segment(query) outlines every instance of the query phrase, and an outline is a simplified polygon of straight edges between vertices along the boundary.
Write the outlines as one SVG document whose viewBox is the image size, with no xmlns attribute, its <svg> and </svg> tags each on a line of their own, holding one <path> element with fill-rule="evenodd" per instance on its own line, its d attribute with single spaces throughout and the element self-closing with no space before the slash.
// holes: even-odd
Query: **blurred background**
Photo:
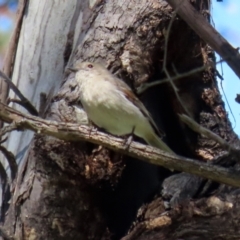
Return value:
<svg viewBox="0 0 240 240">
<path fill-rule="evenodd" d="M 6 51 L 9 39 L 11 35 L 11 33 L 14 27 L 15 18 L 16 14 L 18 0 L 0 0 L 0 68 L 2 68 L 3 63 L 4 55 Z"/>
<path fill-rule="evenodd" d="M 235 48 L 240 47 L 240 0 L 221 0 L 223 1 L 212 0 L 211 14 L 212 16 L 212 23 L 220 34 L 230 42 Z M 230 68 L 224 63 L 217 66 L 219 72 L 222 76 L 224 80 L 218 79 L 219 85 L 220 90 L 222 94 L 224 102 L 234 129 L 237 134 L 240 135 L 240 121 L 238 121 L 240 116 L 240 105 L 234 101 L 237 93 L 240 93 L 240 81 Z M 6 51 L 9 39 L 14 26 L 18 0 L 0 0 L 0 69 L 3 65 L 4 55 Z M 217 57 L 218 61 L 219 59 L 218 55 Z"/>
<path fill-rule="evenodd" d="M 217 0 L 212 0 L 212 23 L 222 36 L 229 41 L 232 46 L 236 48 L 240 47 L 240 0 L 222 0 L 222 2 L 217 2 Z M 219 72 L 223 77 L 224 80 L 222 81 L 218 78 L 219 87 L 222 94 L 223 99 L 225 103 L 226 110 L 227 110 L 234 129 L 236 133 L 240 136 L 240 123 L 239 119 L 240 115 L 240 105 L 235 101 L 236 93 L 240 94 L 240 80 L 230 68 L 224 63 L 217 66 Z M 217 57 L 218 61 L 219 59 L 218 55 Z"/>
</svg>

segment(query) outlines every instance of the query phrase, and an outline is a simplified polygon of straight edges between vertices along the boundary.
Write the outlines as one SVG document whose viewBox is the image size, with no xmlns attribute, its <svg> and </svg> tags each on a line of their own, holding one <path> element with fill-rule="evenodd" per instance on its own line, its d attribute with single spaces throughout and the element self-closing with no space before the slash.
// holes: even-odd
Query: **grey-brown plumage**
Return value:
<svg viewBox="0 0 240 240">
<path fill-rule="evenodd" d="M 104 67 L 101 64 L 88 62 L 83 62 L 75 65 L 71 70 L 76 72 L 76 80 L 80 87 L 80 100 L 90 120 L 99 127 L 103 128 L 111 134 L 121 136 L 129 134 L 133 132 L 135 135 L 145 140 L 150 145 L 171 153 L 173 152 L 157 135 L 154 130 L 154 129 L 159 132 L 157 127 L 149 113 L 142 103 L 134 94 L 127 84 L 114 76 Z"/>
</svg>

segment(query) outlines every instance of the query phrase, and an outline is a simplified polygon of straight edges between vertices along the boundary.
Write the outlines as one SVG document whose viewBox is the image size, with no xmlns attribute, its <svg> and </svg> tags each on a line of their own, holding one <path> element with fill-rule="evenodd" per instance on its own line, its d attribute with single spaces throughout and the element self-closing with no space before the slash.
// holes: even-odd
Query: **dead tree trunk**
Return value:
<svg viewBox="0 0 240 240">
<path fill-rule="evenodd" d="M 21 163 L 17 178 L 12 184 L 10 206 L 2 212 L 4 216 L 3 224 L 7 234 L 18 239 L 121 239 L 165 239 L 237 239 L 240 235 L 238 228 L 239 215 L 238 190 L 215 183 L 189 174 L 175 172 L 140 161 L 92 144 L 83 142 L 73 143 L 38 134 L 33 137 L 31 133 L 11 133 L 6 146 L 17 158 Z M 38 107 L 40 106 L 40 93 L 45 93 L 47 97 L 41 105 L 41 116 L 48 119 L 65 122 L 77 123 L 80 118 L 86 122 L 85 115 L 75 106 L 78 102 L 78 88 L 75 82 L 74 76 L 65 71 L 65 67 L 76 61 L 101 61 L 114 73 L 123 79 L 134 89 L 144 83 L 151 82 L 191 70 L 206 65 L 215 60 L 213 51 L 193 32 L 183 20 L 175 16 L 170 6 L 164 0 L 123 1 L 64 1 L 60 2 L 26 0 L 21 3 L 24 19 L 19 29 L 20 33 L 16 48 L 12 47 L 12 61 L 7 62 L 6 69 L 13 69 L 12 78 L 21 91 Z M 215 161 L 222 166 L 231 167 L 235 166 L 235 158 L 225 154 L 221 146 L 212 140 L 200 136 L 181 122 L 177 114 L 182 113 L 189 114 L 192 118 L 229 142 L 239 144 L 237 137 L 230 125 L 216 82 L 214 68 L 208 66 L 207 69 L 177 80 L 173 84 L 166 82 L 148 89 L 139 96 L 159 126 L 166 134 L 165 141 L 177 154 L 193 158 L 197 161 Z M 199 0 L 194 2 L 194 7 L 201 12 L 208 9 L 207 1 Z M 132 225 L 129 235 L 125 235 Z"/>
</svg>

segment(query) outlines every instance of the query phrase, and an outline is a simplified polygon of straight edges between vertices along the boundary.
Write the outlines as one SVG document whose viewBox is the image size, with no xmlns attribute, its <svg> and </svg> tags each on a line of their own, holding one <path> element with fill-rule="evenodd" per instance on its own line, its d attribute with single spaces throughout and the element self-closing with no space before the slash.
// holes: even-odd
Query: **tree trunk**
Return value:
<svg viewBox="0 0 240 240">
<path fill-rule="evenodd" d="M 62 141 L 51 137 L 25 132 L 23 133 L 11 133 L 6 146 L 16 157 L 21 166 L 16 181 L 12 183 L 10 206 L 1 214 L 6 214 L 3 225 L 9 235 L 14 236 L 18 239 L 119 239 L 124 236 L 128 239 L 233 239 L 240 238 L 237 226 L 239 220 L 238 191 L 234 189 L 188 174 L 175 172 L 133 159 L 93 144 L 82 142 L 75 143 Z M 63 1 L 59 2 L 28 0 L 23 10 L 24 18 L 21 27 L 17 47 L 12 76 L 13 81 L 28 99 L 36 106 L 41 108 L 41 116 L 51 120 L 78 123 L 80 118 L 86 124 L 87 118 L 81 110 L 75 107 L 78 102 L 78 89 L 73 75 L 64 70 L 76 61 L 101 61 L 112 72 L 128 83 L 134 89 L 144 83 L 166 78 L 166 72 L 172 76 L 192 70 L 215 60 L 213 51 L 179 17 L 175 17 L 172 8 L 164 1 L 159 0 L 127 1 L 122 0 L 102 1 Z M 235 158 L 225 157 L 221 146 L 212 140 L 198 135 L 180 121 L 177 114 L 186 113 L 198 122 L 229 142 L 239 144 L 237 137 L 230 125 L 216 82 L 214 69 L 208 66 L 205 70 L 174 81 L 174 87 L 168 82 L 150 88 L 139 96 L 152 115 L 157 124 L 166 134 L 165 142 L 178 154 L 201 161 L 215 161 L 219 164 L 228 167 L 234 166 Z M 200 11 L 208 10 L 208 1 L 199 0 L 194 2 L 194 7 Z M 45 93 L 47 97 L 45 103 L 40 103 L 40 93 Z M 173 17 L 171 28 L 167 28 Z M 219 229 L 220 224 L 227 227 Z M 14 104 L 14 108 L 23 109 Z M 15 97 L 10 93 L 11 99 Z"/>
</svg>

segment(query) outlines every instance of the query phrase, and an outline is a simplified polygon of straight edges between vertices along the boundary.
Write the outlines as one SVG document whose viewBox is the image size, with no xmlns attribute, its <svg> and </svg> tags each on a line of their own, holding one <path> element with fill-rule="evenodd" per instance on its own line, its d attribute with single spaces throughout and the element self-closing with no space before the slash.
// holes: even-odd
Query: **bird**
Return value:
<svg viewBox="0 0 240 240">
<path fill-rule="evenodd" d="M 113 135 L 120 136 L 125 136 L 130 134 L 134 134 L 144 140 L 148 144 L 169 153 L 174 154 L 174 152 L 160 139 L 161 133 L 148 111 L 143 104 L 137 97 L 126 83 L 112 74 L 111 72 L 100 63 L 92 62 L 76 62 L 73 66 L 68 68 L 70 71 L 75 72 L 75 79 L 79 86 L 79 99 L 90 120 L 98 127 Z"/>
</svg>

